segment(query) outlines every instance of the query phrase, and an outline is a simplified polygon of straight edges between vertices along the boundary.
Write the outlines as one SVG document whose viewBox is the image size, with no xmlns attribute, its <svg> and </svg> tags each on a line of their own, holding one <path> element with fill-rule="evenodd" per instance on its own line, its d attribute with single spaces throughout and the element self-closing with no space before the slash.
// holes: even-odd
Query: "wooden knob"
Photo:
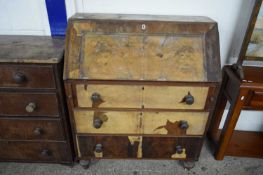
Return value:
<svg viewBox="0 0 263 175">
<path fill-rule="evenodd" d="M 92 102 L 95 103 L 101 101 L 101 97 L 100 94 L 95 92 L 95 93 L 92 94 L 91 97 Z"/>
<path fill-rule="evenodd" d="M 40 154 L 41 154 L 41 155 L 46 157 L 47 156 L 51 156 L 52 154 L 52 152 L 51 151 L 47 149 L 43 149 Z"/>
<path fill-rule="evenodd" d="M 26 82 L 26 76 L 22 73 L 18 72 L 14 74 L 13 77 L 14 81 L 19 84 Z"/>
<path fill-rule="evenodd" d="M 183 153 L 183 147 L 181 145 L 177 145 L 176 148 L 176 153 L 181 154 Z"/>
<path fill-rule="evenodd" d="M 189 126 L 188 122 L 184 120 L 181 120 L 179 123 L 180 128 L 183 129 L 187 129 Z"/>
<path fill-rule="evenodd" d="M 93 124 L 94 128 L 98 129 L 101 128 L 101 127 L 103 123 L 103 122 L 100 118 L 96 117 L 95 119 L 94 117 Z"/>
<path fill-rule="evenodd" d="M 94 151 L 97 153 L 99 153 L 103 152 L 103 148 L 102 144 L 96 144 L 95 147 Z"/>
<path fill-rule="evenodd" d="M 35 110 L 37 106 L 36 103 L 32 102 L 28 103 L 28 105 L 26 107 L 26 111 L 30 113 L 34 112 L 34 110 Z"/>
<path fill-rule="evenodd" d="M 35 128 L 33 131 L 34 135 L 38 136 L 43 134 L 43 129 L 41 128 Z"/>
<path fill-rule="evenodd" d="M 189 91 L 188 93 L 184 98 L 184 102 L 189 105 L 192 105 L 194 102 L 194 98 L 190 93 Z"/>
</svg>

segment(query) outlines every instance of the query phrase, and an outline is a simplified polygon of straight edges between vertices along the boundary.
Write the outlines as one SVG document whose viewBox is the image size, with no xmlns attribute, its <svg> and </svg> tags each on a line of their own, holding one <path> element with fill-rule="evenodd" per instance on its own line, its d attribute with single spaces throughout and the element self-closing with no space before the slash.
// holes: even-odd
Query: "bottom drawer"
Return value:
<svg viewBox="0 0 263 175">
<path fill-rule="evenodd" d="M 78 136 L 77 144 L 78 143 L 79 158 L 140 158 L 175 159 L 198 159 L 201 150 L 203 139 L 200 137 L 179 137 L 160 137 L 126 136 Z"/>
<path fill-rule="evenodd" d="M 72 161 L 71 151 L 70 151 L 68 146 L 66 143 L 62 142 L 38 142 L 18 141 L 0 141 L 0 160 L 3 161 L 26 161 L 47 162 L 54 162 L 67 163 Z"/>
</svg>

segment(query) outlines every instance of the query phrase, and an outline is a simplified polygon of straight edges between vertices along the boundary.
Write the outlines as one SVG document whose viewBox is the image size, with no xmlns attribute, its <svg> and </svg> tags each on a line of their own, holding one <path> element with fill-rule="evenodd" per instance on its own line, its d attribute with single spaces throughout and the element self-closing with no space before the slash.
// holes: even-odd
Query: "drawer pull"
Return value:
<svg viewBox="0 0 263 175">
<path fill-rule="evenodd" d="M 183 147 L 181 145 L 177 145 L 176 148 L 176 153 L 178 154 L 182 154 L 183 152 Z"/>
<path fill-rule="evenodd" d="M 100 118 L 96 117 L 94 117 L 93 124 L 94 128 L 98 129 L 101 128 L 101 127 L 103 123 L 103 122 Z"/>
<path fill-rule="evenodd" d="M 184 120 L 181 120 L 179 123 L 180 128 L 183 129 L 187 129 L 189 126 L 188 122 Z"/>
<path fill-rule="evenodd" d="M 101 97 L 100 94 L 95 92 L 95 94 L 94 92 L 91 96 L 91 99 L 93 103 L 96 103 L 101 101 Z"/>
<path fill-rule="evenodd" d="M 14 81 L 19 84 L 26 82 L 26 76 L 22 73 L 18 72 L 14 74 L 13 77 Z"/>
<path fill-rule="evenodd" d="M 48 156 L 52 156 L 52 152 L 51 151 L 47 149 L 43 149 L 41 152 L 41 155 L 47 157 Z"/>
<path fill-rule="evenodd" d="M 95 147 L 94 151 L 97 153 L 102 153 L 103 152 L 103 148 L 102 144 L 96 144 Z"/>
<path fill-rule="evenodd" d="M 189 91 L 188 93 L 184 98 L 182 101 L 189 105 L 192 105 L 194 102 L 194 98 Z"/>
<path fill-rule="evenodd" d="M 33 132 L 34 134 L 34 135 L 38 136 L 43 134 L 43 129 L 41 128 L 35 128 Z"/>
<path fill-rule="evenodd" d="M 32 102 L 28 103 L 28 104 L 25 109 L 26 109 L 26 111 L 30 113 L 34 112 L 34 110 L 35 110 L 37 106 L 36 103 Z"/>
</svg>

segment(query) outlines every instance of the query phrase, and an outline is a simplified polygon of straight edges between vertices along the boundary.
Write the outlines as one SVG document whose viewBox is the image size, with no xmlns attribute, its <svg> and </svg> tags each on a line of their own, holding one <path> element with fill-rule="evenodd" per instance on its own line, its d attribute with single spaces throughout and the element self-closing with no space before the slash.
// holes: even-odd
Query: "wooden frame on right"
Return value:
<svg viewBox="0 0 263 175">
<path fill-rule="evenodd" d="M 219 94 L 208 133 L 208 136 L 214 145 L 215 151 L 215 160 L 223 160 L 225 155 L 231 156 L 254 157 L 263 158 L 263 132 L 257 131 L 242 131 L 234 130 L 242 110 L 250 110 L 263 111 L 263 67 L 245 66 L 243 64 L 244 60 L 249 61 L 263 61 L 263 13 L 262 0 L 254 0 L 253 9 L 239 55 L 237 63 L 231 66 L 225 66 L 223 69 L 223 78 Z M 219 126 L 227 103 L 229 101 L 230 105 L 223 128 L 219 130 Z"/>
</svg>

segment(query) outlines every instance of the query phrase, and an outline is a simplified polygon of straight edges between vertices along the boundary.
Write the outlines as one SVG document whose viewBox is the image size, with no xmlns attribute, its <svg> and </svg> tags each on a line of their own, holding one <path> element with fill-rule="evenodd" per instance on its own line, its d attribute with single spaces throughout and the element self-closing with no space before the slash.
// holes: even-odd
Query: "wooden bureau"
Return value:
<svg viewBox="0 0 263 175">
<path fill-rule="evenodd" d="M 219 84 L 221 80 L 218 33 L 217 24 L 213 21 L 205 17 L 156 16 L 144 15 L 85 14 L 77 14 L 69 20 L 66 39 L 64 74 L 64 80 L 73 133 L 73 138 L 78 160 L 87 160 L 95 158 L 139 158 L 198 160 L 207 128 L 216 98 Z"/>
<path fill-rule="evenodd" d="M 69 133 L 70 131 L 64 96 L 64 88 L 61 83 L 62 79 L 64 40 L 60 38 L 43 37 L 35 36 L 0 36 L 0 161 L 48 162 L 67 163 L 72 163 L 72 154 Z"/>
</svg>

